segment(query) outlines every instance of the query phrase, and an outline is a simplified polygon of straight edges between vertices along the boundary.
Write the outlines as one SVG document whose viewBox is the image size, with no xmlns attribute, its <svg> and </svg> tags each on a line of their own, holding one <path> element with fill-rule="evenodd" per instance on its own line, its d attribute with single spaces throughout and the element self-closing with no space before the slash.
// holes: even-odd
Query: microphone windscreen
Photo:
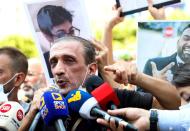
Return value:
<svg viewBox="0 0 190 131">
<path fill-rule="evenodd" d="M 0 106 L 0 128 L 5 130 L 12 131 L 17 131 L 21 124 L 22 124 L 24 116 L 24 110 L 22 106 L 18 103 L 13 101 L 9 101 L 4 103 Z"/>
<path fill-rule="evenodd" d="M 67 102 L 70 110 L 74 112 L 79 113 L 81 117 L 88 119 L 94 119 L 94 117 L 91 117 L 90 112 L 92 108 L 96 106 L 97 108 L 98 106 L 98 104 L 95 98 L 93 97 L 88 93 L 84 91 L 80 90 L 74 90 L 70 91 L 68 95 L 66 97 Z"/>
<path fill-rule="evenodd" d="M 91 92 L 92 96 L 95 97 L 98 102 L 98 103 L 103 110 L 107 110 L 107 108 L 108 104 L 112 103 L 116 105 L 117 107 L 120 103 L 119 100 L 115 92 L 111 86 L 107 83 L 104 83 L 97 88 Z"/>
<path fill-rule="evenodd" d="M 90 93 L 95 89 L 104 83 L 104 82 L 100 77 L 95 75 L 92 75 L 90 76 L 86 79 L 84 83 L 84 87 L 86 87 L 86 90 Z"/>
<path fill-rule="evenodd" d="M 49 125 L 53 123 L 55 120 L 67 117 L 69 114 L 68 106 L 66 101 L 64 97 L 60 93 L 52 91 L 46 91 L 41 98 L 40 103 L 40 113 L 45 123 L 45 124 Z"/>
</svg>

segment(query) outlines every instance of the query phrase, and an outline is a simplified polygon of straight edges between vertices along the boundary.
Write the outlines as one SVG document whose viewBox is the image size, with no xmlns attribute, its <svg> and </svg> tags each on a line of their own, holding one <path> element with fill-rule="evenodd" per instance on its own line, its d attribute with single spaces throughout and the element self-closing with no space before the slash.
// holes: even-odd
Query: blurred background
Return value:
<svg viewBox="0 0 190 131">
<path fill-rule="evenodd" d="M 38 51 L 34 42 L 31 31 L 31 27 L 28 22 L 22 0 L 0 0 L 1 4 L 0 5 L 0 46 L 9 45 L 14 46 L 22 50 L 26 54 L 28 58 L 35 56 L 39 56 Z M 114 58 L 119 59 L 121 58 L 127 60 L 136 60 L 137 46 L 137 39 L 136 35 L 137 31 L 137 20 L 141 21 L 152 20 L 152 19 L 148 11 L 143 11 L 145 12 L 137 13 L 132 15 L 126 16 L 124 22 L 116 26 L 113 31 L 113 40 Z M 85 2 L 86 8 L 90 22 L 91 27 L 92 31 L 94 37 L 99 40 L 102 38 L 103 30 L 106 21 L 111 13 L 112 6 L 115 4 L 115 0 L 84 0 Z M 190 7 L 189 0 L 183 0 L 182 3 L 166 7 L 166 17 L 170 20 L 190 20 Z"/>
</svg>

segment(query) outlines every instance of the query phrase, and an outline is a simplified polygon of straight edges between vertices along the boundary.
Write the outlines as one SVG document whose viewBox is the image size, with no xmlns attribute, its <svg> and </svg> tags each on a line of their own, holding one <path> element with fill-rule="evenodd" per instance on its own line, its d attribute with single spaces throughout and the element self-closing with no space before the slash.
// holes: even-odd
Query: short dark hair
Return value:
<svg viewBox="0 0 190 131">
<path fill-rule="evenodd" d="M 75 36 L 65 36 L 63 37 L 58 39 L 53 43 L 55 44 L 61 41 L 75 41 L 79 42 L 83 45 L 84 49 L 84 53 L 85 63 L 87 65 L 92 63 L 96 61 L 95 58 L 96 52 L 95 54 L 95 49 L 91 41 L 85 39 L 81 37 Z"/>
<path fill-rule="evenodd" d="M 177 88 L 181 87 L 190 86 L 190 63 L 186 63 L 178 67 L 177 68 L 173 75 L 173 79 L 172 82 Z"/>
<path fill-rule="evenodd" d="M 53 36 L 53 35 L 51 31 L 53 27 L 61 24 L 67 21 L 70 21 L 68 22 L 72 23 L 72 14 L 64 8 L 61 6 L 49 5 L 47 5 L 43 7 L 38 11 L 37 15 L 37 19 L 38 25 L 41 31 L 47 35 L 51 37 Z"/>
<path fill-rule="evenodd" d="M 183 33 L 186 29 L 190 28 L 190 24 L 186 24 L 188 25 L 182 26 L 179 28 L 178 29 L 178 35 L 182 35 Z"/>
<path fill-rule="evenodd" d="M 24 72 L 22 73 L 27 74 L 28 68 L 28 63 L 27 58 L 22 52 L 15 48 L 11 47 L 3 47 L 1 48 L 0 49 L 0 54 L 4 54 L 8 56 L 9 56 L 12 61 L 11 70 L 16 73 L 19 72 Z"/>
</svg>

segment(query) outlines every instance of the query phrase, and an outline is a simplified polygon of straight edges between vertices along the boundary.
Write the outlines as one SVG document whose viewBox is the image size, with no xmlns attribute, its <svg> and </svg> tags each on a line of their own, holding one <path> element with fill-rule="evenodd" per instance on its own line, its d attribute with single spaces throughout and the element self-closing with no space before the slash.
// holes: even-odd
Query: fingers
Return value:
<svg viewBox="0 0 190 131">
<path fill-rule="evenodd" d="M 156 74 L 158 71 L 157 67 L 155 62 L 151 61 L 150 63 L 152 68 L 152 74 Z"/>
<path fill-rule="evenodd" d="M 175 64 L 176 63 L 172 62 L 170 63 L 160 71 L 163 73 L 165 73 L 172 68 Z"/>
<path fill-rule="evenodd" d="M 151 8 L 153 7 L 153 1 L 151 0 L 147 0 L 148 4 L 148 7 Z"/>
<path fill-rule="evenodd" d="M 91 41 L 94 47 L 98 50 L 104 50 L 103 44 L 98 41 L 94 39 L 92 40 Z"/>
<path fill-rule="evenodd" d="M 103 119 L 99 118 L 95 121 L 97 121 L 97 123 L 101 124 L 107 127 L 109 127 L 109 125 L 108 121 L 107 121 Z"/>
<path fill-rule="evenodd" d="M 111 115 L 118 116 L 116 115 L 125 116 L 126 115 L 127 109 L 128 108 L 122 108 L 122 109 L 108 110 L 108 113 Z"/>
</svg>

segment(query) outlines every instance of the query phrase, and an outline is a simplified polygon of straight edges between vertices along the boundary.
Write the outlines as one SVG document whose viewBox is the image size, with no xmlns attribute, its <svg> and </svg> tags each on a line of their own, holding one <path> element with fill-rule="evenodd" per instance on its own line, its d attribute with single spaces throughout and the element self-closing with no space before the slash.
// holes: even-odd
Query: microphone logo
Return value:
<svg viewBox="0 0 190 131">
<path fill-rule="evenodd" d="M 52 97 L 55 101 L 62 101 L 63 99 L 60 93 L 51 93 Z"/>
<path fill-rule="evenodd" d="M 0 112 L 5 113 L 7 112 L 11 109 L 11 105 L 9 104 L 5 104 L 0 107 Z"/>
<path fill-rule="evenodd" d="M 17 116 L 16 114 L 18 121 L 21 121 L 23 118 L 23 114 L 24 114 L 22 110 L 20 108 L 17 112 Z"/>
<path fill-rule="evenodd" d="M 68 99 L 68 103 L 75 102 L 81 100 L 81 95 L 80 91 L 76 91 L 76 93 L 75 94 L 71 94 L 72 97 Z"/>
<path fill-rule="evenodd" d="M 42 97 L 40 101 L 40 111 L 45 104 L 44 97 Z"/>
<path fill-rule="evenodd" d="M 40 113 L 43 119 L 47 116 L 48 112 L 48 109 L 45 104 L 44 97 L 42 97 L 40 101 L 40 111 L 41 109 Z"/>
<path fill-rule="evenodd" d="M 64 102 L 63 99 L 62 95 L 59 93 L 53 93 L 55 92 L 51 93 L 51 95 L 54 101 L 53 101 L 55 109 L 65 109 L 66 107 Z"/>
</svg>

